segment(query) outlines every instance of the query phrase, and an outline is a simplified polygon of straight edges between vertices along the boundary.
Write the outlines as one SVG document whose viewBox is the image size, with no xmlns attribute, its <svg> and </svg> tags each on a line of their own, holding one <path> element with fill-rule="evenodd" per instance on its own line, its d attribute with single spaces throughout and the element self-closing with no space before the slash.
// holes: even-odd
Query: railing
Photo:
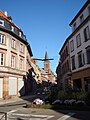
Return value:
<svg viewBox="0 0 90 120">
<path fill-rule="evenodd" d="M 0 119 L 1 120 L 7 120 L 7 113 L 5 112 L 0 112 L 0 116 L 1 114 Z M 6 119 L 3 119 L 4 118 Z"/>
</svg>

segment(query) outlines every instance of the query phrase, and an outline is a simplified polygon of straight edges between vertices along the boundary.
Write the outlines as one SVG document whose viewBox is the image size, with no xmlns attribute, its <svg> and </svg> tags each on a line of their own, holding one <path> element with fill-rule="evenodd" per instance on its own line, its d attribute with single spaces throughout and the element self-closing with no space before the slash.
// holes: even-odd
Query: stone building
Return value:
<svg viewBox="0 0 90 120">
<path fill-rule="evenodd" d="M 56 81 L 56 77 L 54 73 L 51 69 L 50 67 L 51 65 L 50 64 L 50 60 L 49 60 L 47 51 L 46 50 L 45 55 L 44 68 L 43 69 L 45 73 L 43 74 L 42 72 L 42 75 L 46 76 L 48 78 L 46 79 L 48 82 L 55 83 Z"/>
<path fill-rule="evenodd" d="M 71 34 L 66 40 L 61 50 L 60 51 L 61 68 L 61 74 L 62 78 L 60 78 L 60 82 L 66 84 L 65 79 L 66 81 L 66 77 L 65 75 L 67 74 L 68 76 L 70 78 L 68 82 L 67 83 L 71 84 L 71 87 L 76 90 L 79 91 L 86 91 L 90 92 L 90 0 L 87 0 L 87 1 L 76 15 L 70 23 L 71 29 L 72 27 L 72 32 Z M 68 74 L 67 71 L 67 65 L 65 65 L 64 62 L 66 63 L 67 59 L 68 59 L 69 66 L 68 67 L 69 69 Z M 68 54 L 67 58 L 66 56 L 65 58 L 66 54 L 65 50 L 64 50 L 66 45 L 68 45 L 68 50 L 66 50 Z M 65 87 L 63 85 L 63 90 L 66 91 Z M 63 65 L 64 64 L 64 67 Z"/>
<path fill-rule="evenodd" d="M 51 83 L 56 83 L 56 77 L 54 73 L 54 71 L 53 73 L 50 67 L 51 66 L 50 63 L 50 59 L 48 58 L 48 54 L 46 50 L 45 57 L 44 59 L 39 59 L 38 58 L 36 59 L 33 58 L 32 60 L 33 64 L 33 67 L 36 74 L 35 77 L 34 77 L 38 85 L 39 84 L 44 85 L 48 85 L 49 83 L 53 84 Z M 42 68 L 39 67 L 37 63 L 38 63 L 39 60 L 41 60 L 43 63 L 44 67 Z"/>
<path fill-rule="evenodd" d="M 23 79 L 27 72 L 30 66 L 30 64 L 31 56 L 33 55 L 32 52 L 31 48 L 27 40 L 25 35 L 24 35 L 22 30 L 16 25 L 12 21 L 12 17 L 7 15 L 7 12 L 3 13 L 0 9 L 0 98 L 2 99 L 11 98 L 9 97 L 23 95 L 25 94 L 25 90 L 24 79 Z"/>
</svg>

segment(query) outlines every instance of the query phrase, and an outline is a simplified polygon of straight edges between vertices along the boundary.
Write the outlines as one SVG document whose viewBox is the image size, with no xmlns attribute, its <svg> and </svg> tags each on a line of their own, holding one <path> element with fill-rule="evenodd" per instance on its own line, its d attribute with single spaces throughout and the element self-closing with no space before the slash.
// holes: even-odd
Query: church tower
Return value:
<svg viewBox="0 0 90 120">
<path fill-rule="evenodd" d="M 50 61 L 46 59 L 48 59 L 48 54 L 46 50 L 45 54 L 45 58 L 44 65 L 44 70 L 48 73 L 50 70 Z"/>
</svg>

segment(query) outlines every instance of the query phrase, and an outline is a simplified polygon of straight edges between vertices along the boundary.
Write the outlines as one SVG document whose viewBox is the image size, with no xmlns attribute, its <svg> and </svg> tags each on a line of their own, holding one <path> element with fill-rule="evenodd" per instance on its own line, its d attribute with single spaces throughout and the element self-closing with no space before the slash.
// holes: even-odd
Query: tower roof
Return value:
<svg viewBox="0 0 90 120">
<path fill-rule="evenodd" d="M 46 50 L 45 55 L 45 59 L 48 59 L 48 54 Z"/>
</svg>

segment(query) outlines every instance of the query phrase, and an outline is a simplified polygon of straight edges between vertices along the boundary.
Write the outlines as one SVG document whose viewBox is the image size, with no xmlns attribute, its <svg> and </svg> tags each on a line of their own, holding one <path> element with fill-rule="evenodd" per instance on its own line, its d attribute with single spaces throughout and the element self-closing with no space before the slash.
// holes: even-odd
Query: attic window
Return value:
<svg viewBox="0 0 90 120">
<path fill-rule="evenodd" d="M 89 15 L 90 13 L 90 7 L 89 5 L 88 9 Z"/>
<path fill-rule="evenodd" d="M 2 20 L 0 20 L 0 25 L 3 26 L 4 26 L 4 21 Z"/>
<path fill-rule="evenodd" d="M 22 34 L 20 31 L 19 34 L 20 38 Z"/>
<path fill-rule="evenodd" d="M 11 31 L 15 32 L 14 31 L 14 26 L 11 26 Z"/>
</svg>

